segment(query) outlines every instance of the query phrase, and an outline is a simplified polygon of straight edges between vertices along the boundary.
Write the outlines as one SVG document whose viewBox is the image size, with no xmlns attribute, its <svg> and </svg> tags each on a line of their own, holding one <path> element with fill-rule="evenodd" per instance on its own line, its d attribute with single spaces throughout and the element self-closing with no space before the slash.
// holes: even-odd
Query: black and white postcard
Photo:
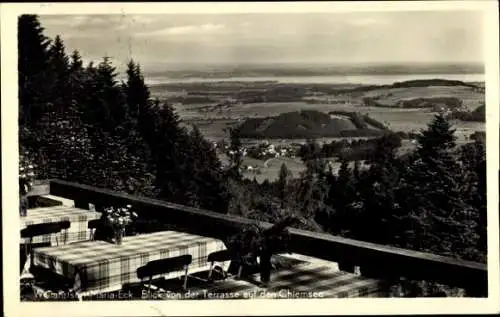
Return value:
<svg viewBox="0 0 500 317">
<path fill-rule="evenodd" d="M 196 315 L 444 313 L 499 312 L 498 226 L 499 124 L 498 6 L 496 1 L 456 1 L 338 2 L 156 3 L 50 3 L 2 5 L 2 167 L 4 286 L 6 314 L 26 316 L 115 315 Z"/>
</svg>

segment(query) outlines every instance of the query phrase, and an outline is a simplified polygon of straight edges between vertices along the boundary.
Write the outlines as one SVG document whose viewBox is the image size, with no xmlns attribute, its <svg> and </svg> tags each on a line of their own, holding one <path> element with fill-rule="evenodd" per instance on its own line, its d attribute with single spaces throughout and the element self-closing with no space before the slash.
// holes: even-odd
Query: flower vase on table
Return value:
<svg viewBox="0 0 500 317">
<path fill-rule="evenodd" d="M 133 220 L 137 219 L 137 214 L 130 211 L 131 207 L 129 204 L 125 207 L 119 208 L 109 207 L 104 210 L 106 215 L 106 221 L 113 231 L 113 242 L 118 245 L 121 245 L 125 232 L 126 227 L 131 224 Z"/>
<path fill-rule="evenodd" d="M 117 229 L 119 230 L 115 230 L 115 234 L 114 240 L 115 244 L 120 245 L 122 244 L 122 241 L 124 236 L 125 230 L 123 229 Z"/>
</svg>

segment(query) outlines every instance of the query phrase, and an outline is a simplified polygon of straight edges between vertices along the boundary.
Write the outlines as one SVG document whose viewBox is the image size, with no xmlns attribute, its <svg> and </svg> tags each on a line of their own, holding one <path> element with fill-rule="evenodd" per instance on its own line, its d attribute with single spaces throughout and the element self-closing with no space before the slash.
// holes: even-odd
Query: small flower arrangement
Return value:
<svg viewBox="0 0 500 317">
<path fill-rule="evenodd" d="M 114 207 L 109 207 L 104 209 L 105 217 L 106 222 L 112 229 L 114 233 L 114 243 L 120 244 L 125 232 L 126 227 L 130 225 L 134 221 L 139 217 L 135 212 L 131 211 L 132 207 L 130 204 L 125 207 L 116 208 Z"/>
</svg>

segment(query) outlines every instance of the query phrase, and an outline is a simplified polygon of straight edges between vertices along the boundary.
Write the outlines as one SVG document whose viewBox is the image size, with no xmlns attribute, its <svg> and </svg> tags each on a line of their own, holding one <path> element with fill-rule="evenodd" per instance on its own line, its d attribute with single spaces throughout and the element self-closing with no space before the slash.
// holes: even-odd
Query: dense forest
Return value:
<svg viewBox="0 0 500 317">
<path fill-rule="evenodd" d="M 57 178 L 133 194 L 147 196 L 211 210 L 274 222 L 286 215 L 294 214 L 302 219 L 302 228 L 378 243 L 425 251 L 471 260 L 486 262 L 486 160 L 484 139 L 480 138 L 462 146 L 456 146 L 453 128 L 444 116 L 438 114 L 425 130 L 416 136 L 418 145 L 416 151 L 404 156 L 397 156 L 398 143 L 390 134 L 380 137 L 370 144 L 370 155 L 364 155 L 370 167 L 362 170 L 357 161 L 351 169 L 348 159 L 344 157 L 338 174 L 331 173 L 324 162 L 325 151 L 337 152 L 337 149 L 322 149 L 312 138 L 301 151 L 301 158 L 308 168 L 297 178 L 292 178 L 291 172 L 283 164 L 278 181 L 260 183 L 243 179 L 240 170 L 242 162 L 241 143 L 237 129 L 230 132 L 232 155 L 230 167 L 223 168 L 214 149 L 196 127 L 188 131 L 180 126 L 180 120 L 172 106 L 153 99 L 145 82 L 139 62 L 131 61 L 127 64 L 126 80 L 118 82 L 115 68 L 105 56 L 100 63 L 84 65 L 78 50 L 67 54 L 63 40 L 58 36 L 53 39 L 46 37 L 36 15 L 24 15 L 19 18 L 19 135 L 20 153 L 30 157 L 35 163 L 37 178 Z"/>
</svg>

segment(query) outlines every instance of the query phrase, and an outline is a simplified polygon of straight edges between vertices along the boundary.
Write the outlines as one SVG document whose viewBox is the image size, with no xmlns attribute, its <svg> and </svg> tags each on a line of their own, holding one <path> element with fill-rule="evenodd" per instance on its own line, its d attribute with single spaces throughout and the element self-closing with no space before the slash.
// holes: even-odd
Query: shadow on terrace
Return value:
<svg viewBox="0 0 500 317">
<path fill-rule="evenodd" d="M 47 269 L 59 267 L 59 275 L 75 276 L 79 273 L 78 285 L 88 284 L 101 291 L 83 293 L 75 298 L 84 299 L 169 299 L 295 298 L 382 297 L 456 296 L 487 297 L 487 270 L 485 264 L 460 260 L 424 253 L 290 228 L 289 252 L 272 255 L 270 263 L 271 278 L 264 286 L 261 282 L 262 275 L 259 266 L 240 265 L 231 260 L 210 272 L 206 267 L 213 267 L 207 260 L 208 253 L 224 250 L 229 238 L 255 222 L 241 217 L 227 215 L 153 199 L 128 195 L 84 185 L 51 179 L 47 184 L 36 187 L 31 195 L 41 202 L 47 198 L 65 201 L 64 205 L 74 207 L 84 213 L 89 210 L 89 204 L 97 206 L 119 206 L 132 205 L 138 214 L 137 235 L 123 238 L 123 245 L 101 245 L 95 250 L 107 250 L 118 247 L 106 254 L 115 254 L 119 248 L 124 252 L 115 263 L 104 255 L 100 259 L 107 263 L 106 270 L 92 273 L 90 261 L 85 255 L 86 250 L 101 241 L 85 241 L 62 246 L 36 249 L 31 254 L 52 249 L 54 254 L 39 255 L 38 264 L 47 264 L 43 276 L 48 276 Z M 187 235 L 204 237 L 213 245 L 213 250 L 197 241 L 198 248 L 185 245 L 183 254 L 193 254 L 189 275 L 185 280 L 183 274 L 170 278 L 163 278 L 160 284 L 148 283 L 148 279 L 138 287 L 126 284 L 124 275 L 135 275 L 135 269 L 125 274 L 124 268 L 145 265 L 152 260 L 148 254 L 151 250 L 146 240 L 159 241 L 158 248 L 172 240 L 190 239 Z M 122 261 L 126 254 L 131 253 L 132 246 L 141 244 L 145 245 L 134 260 Z M 160 258 L 169 257 L 167 248 L 158 252 Z M 202 267 L 201 252 L 204 256 L 205 269 L 192 270 L 191 267 Z M 62 252 L 64 248 L 73 250 L 73 257 Z M 106 289 L 105 285 L 120 285 L 119 289 Z M 268 223 L 258 223 L 264 229 L 272 226 Z M 65 281 L 73 286 L 75 281 Z M 157 290 L 169 290 L 160 294 Z"/>
</svg>

